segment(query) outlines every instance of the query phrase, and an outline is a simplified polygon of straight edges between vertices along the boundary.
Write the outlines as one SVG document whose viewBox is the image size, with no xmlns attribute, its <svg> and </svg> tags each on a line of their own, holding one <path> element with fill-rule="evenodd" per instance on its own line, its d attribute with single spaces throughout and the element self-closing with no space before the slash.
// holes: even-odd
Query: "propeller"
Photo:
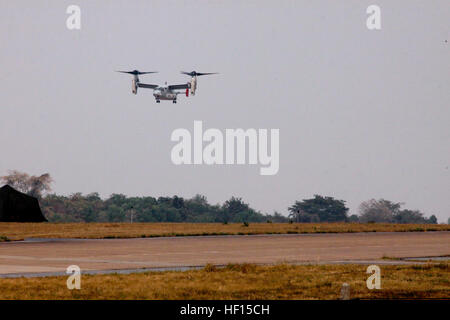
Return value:
<svg viewBox="0 0 450 320">
<path fill-rule="evenodd" d="M 197 76 L 207 75 L 218 74 L 217 72 L 209 73 L 202 73 L 194 71 L 188 72 L 181 71 L 182 74 L 184 74 L 188 75 L 192 77 Z"/>
<path fill-rule="evenodd" d="M 145 74 L 158 73 L 154 71 L 150 72 L 143 72 L 136 70 L 132 70 L 134 71 L 115 71 L 117 72 L 130 74 L 135 75 L 141 75 Z"/>
</svg>

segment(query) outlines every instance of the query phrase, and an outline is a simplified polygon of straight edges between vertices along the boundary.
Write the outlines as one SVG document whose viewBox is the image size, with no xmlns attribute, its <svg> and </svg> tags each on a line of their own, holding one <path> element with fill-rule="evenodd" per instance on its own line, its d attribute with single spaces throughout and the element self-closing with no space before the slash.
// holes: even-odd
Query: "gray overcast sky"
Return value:
<svg viewBox="0 0 450 320">
<path fill-rule="evenodd" d="M 449 0 L 435 1 L 88 1 L 2 1 L 0 8 L 1 69 L 0 76 L 0 144 L 1 148 L 0 175 L 13 168 L 33 174 L 48 172 L 54 177 L 54 192 L 61 194 L 98 192 L 104 197 L 116 192 L 128 195 L 177 195 L 189 197 L 201 192 L 213 203 L 222 202 L 233 195 L 240 196 L 254 208 L 270 213 L 274 210 L 284 213 L 294 201 L 320 194 L 346 200 L 354 214 L 361 202 L 371 198 L 383 198 L 406 203 L 405 207 L 424 211 L 427 215 L 436 214 L 440 222 L 446 221 L 450 214 L 450 9 Z M 280 170 L 276 176 L 259 176 L 259 166 L 175 166 L 170 159 L 172 131 L 177 128 L 193 129 L 193 120 L 202 120 L 205 128 L 280 128 Z M 199 78 L 199 89 L 195 97 L 180 97 L 177 105 L 167 102 L 155 103 L 151 90 L 141 89 L 136 97 L 131 94 L 130 77 L 112 70 L 160 70 L 158 75 L 143 76 L 141 80 L 152 83 L 183 83 L 189 78 L 180 74 L 179 70 L 220 71 L 221 75 Z M 366 9 L 371 3 L 381 6 L 382 31 L 369 31 L 366 27 Z M 81 7 L 81 31 L 69 31 L 66 27 L 66 7 L 74 3 Z"/>
</svg>

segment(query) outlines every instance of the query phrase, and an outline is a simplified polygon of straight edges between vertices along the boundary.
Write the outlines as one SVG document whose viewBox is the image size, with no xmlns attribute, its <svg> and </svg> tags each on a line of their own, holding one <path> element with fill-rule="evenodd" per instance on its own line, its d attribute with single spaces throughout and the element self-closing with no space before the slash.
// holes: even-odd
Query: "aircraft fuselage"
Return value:
<svg viewBox="0 0 450 320">
<path fill-rule="evenodd" d="M 161 100 L 171 100 L 175 103 L 176 103 L 177 95 L 177 93 L 171 90 L 170 90 L 166 87 L 159 87 L 155 89 L 154 88 L 153 94 L 156 100 L 156 102 L 159 102 Z"/>
</svg>

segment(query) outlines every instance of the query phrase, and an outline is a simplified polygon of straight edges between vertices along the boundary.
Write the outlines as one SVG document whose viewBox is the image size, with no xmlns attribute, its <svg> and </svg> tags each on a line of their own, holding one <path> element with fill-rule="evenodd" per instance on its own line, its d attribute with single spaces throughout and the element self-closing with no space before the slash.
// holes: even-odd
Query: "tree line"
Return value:
<svg viewBox="0 0 450 320">
<path fill-rule="evenodd" d="M 359 214 L 348 215 L 349 210 L 344 201 L 327 196 L 316 195 L 312 198 L 298 201 L 288 208 L 289 215 L 285 216 L 277 212 L 272 214 L 262 213 L 252 208 L 239 197 L 233 197 L 221 204 L 210 205 L 204 195 L 197 195 L 188 199 L 179 196 L 167 197 L 128 197 L 122 194 L 113 194 L 106 199 L 102 199 L 97 192 L 85 195 L 78 193 L 67 196 L 50 194 L 52 180 L 49 174 L 38 176 L 33 176 L 17 171 L 11 171 L 8 175 L 0 177 L 0 181 L 20 191 L 38 198 L 43 213 L 49 222 L 196 222 L 244 223 L 257 222 L 291 222 L 314 223 L 327 222 L 396 223 L 409 223 L 432 224 L 438 223 L 435 215 L 425 218 L 425 214 L 417 210 L 402 209 L 403 203 L 398 203 L 383 199 L 377 200 L 373 199 L 363 202 L 359 208 Z"/>
<path fill-rule="evenodd" d="M 176 196 L 170 197 L 130 197 L 120 194 L 114 194 L 103 201 L 96 192 L 86 195 L 78 193 L 70 196 L 49 195 L 42 198 L 40 202 L 44 214 L 49 221 L 54 222 L 167 222 L 218 222 L 222 223 L 245 222 L 287 222 L 288 218 L 279 214 L 267 215 L 253 209 L 240 198 L 233 197 L 222 204 L 211 205 L 203 195 L 197 195 L 189 199 Z"/>
<path fill-rule="evenodd" d="M 354 214 L 348 217 L 348 209 L 345 205 L 345 200 L 337 200 L 332 197 L 326 197 L 315 194 L 314 198 L 295 202 L 293 206 L 289 207 L 290 217 L 298 222 L 350 222 L 373 223 L 406 223 L 429 224 L 436 224 L 437 220 L 436 216 L 432 215 L 427 219 L 423 213 L 418 210 L 401 209 L 404 203 L 398 203 L 383 199 L 376 200 L 371 199 L 360 204 L 359 209 L 359 215 Z"/>
</svg>

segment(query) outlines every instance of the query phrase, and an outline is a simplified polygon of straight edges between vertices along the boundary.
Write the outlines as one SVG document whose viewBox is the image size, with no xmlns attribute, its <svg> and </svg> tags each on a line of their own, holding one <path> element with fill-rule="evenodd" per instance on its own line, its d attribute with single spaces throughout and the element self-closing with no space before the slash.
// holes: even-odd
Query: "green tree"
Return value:
<svg viewBox="0 0 450 320">
<path fill-rule="evenodd" d="M 124 222 L 126 218 L 126 212 L 120 207 L 115 204 L 111 204 L 108 208 L 107 211 L 108 221 L 111 222 Z"/>
<path fill-rule="evenodd" d="M 278 223 L 282 223 L 287 222 L 289 221 L 288 217 L 287 217 L 276 211 L 271 215 L 266 215 L 266 220 L 271 222 Z"/>
<path fill-rule="evenodd" d="M 314 198 L 310 199 L 305 199 L 301 201 L 296 201 L 295 204 L 288 208 L 291 217 L 298 222 L 332 222 L 347 221 L 347 213 L 349 209 L 345 205 L 345 200 L 338 200 L 328 196 L 324 197 L 320 195 L 314 195 Z"/>
<path fill-rule="evenodd" d="M 431 215 L 429 219 L 427 219 L 427 223 L 432 224 L 437 224 L 438 222 L 437 217 L 435 215 Z"/>
<path fill-rule="evenodd" d="M 424 218 L 423 213 L 417 210 L 413 210 L 403 209 L 405 210 L 400 210 L 396 213 L 394 215 L 394 222 L 397 223 L 416 223 L 418 224 L 427 222 L 428 221 Z"/>
<path fill-rule="evenodd" d="M 233 196 L 228 200 L 226 201 L 225 202 L 222 207 L 222 212 L 223 222 L 227 222 L 234 221 L 237 214 L 249 210 L 249 205 L 243 202 L 242 198 L 238 198 Z"/>
</svg>

